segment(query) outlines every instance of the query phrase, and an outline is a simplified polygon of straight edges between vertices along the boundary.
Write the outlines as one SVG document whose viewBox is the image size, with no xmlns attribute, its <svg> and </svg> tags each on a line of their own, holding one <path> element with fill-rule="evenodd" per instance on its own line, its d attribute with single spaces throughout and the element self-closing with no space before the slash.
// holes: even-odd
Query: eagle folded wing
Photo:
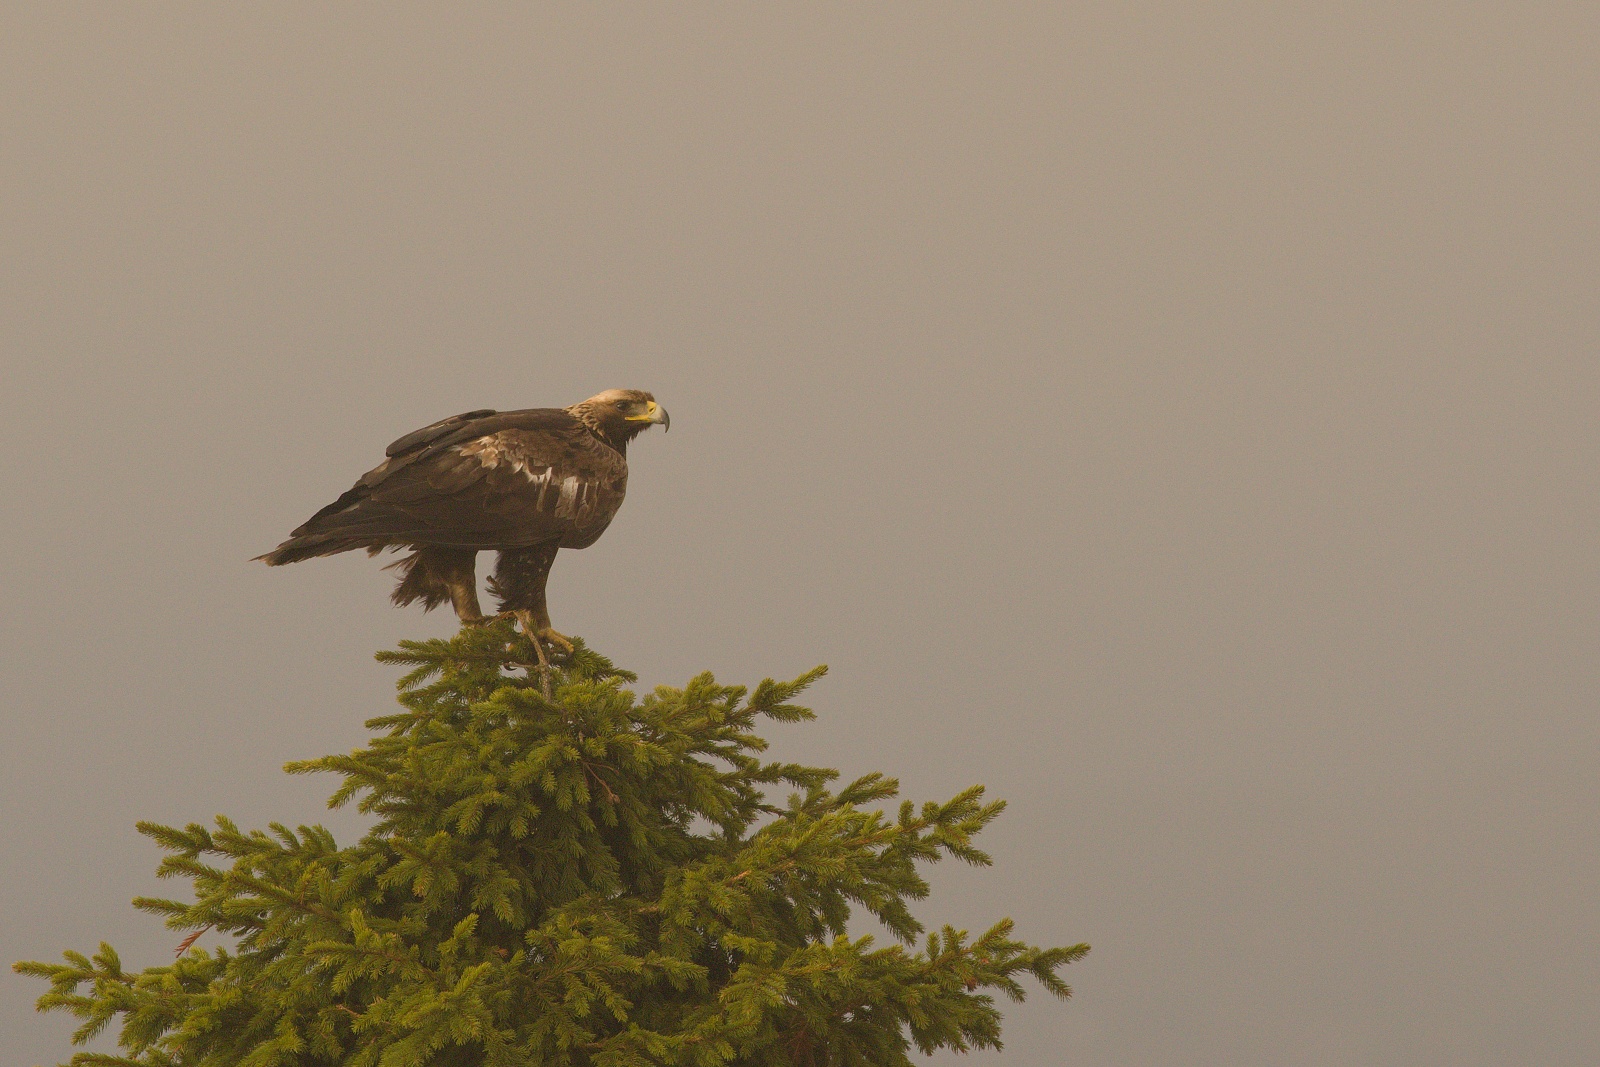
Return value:
<svg viewBox="0 0 1600 1067">
<path fill-rule="evenodd" d="M 385 451 L 385 455 L 391 458 L 417 449 L 465 427 L 470 423 L 498 414 L 495 409 L 478 409 L 439 421 L 405 435 L 390 444 Z"/>
<path fill-rule="evenodd" d="M 473 585 L 473 556 L 480 550 L 498 551 L 497 576 L 505 578 L 519 607 L 543 616 L 543 581 L 556 550 L 588 547 L 605 531 L 627 491 L 627 443 L 650 425 L 668 426 L 666 414 L 649 394 L 634 390 L 609 390 L 571 407 L 501 411 L 479 409 L 452 416 L 401 436 L 387 447 L 384 460 L 260 559 L 272 566 L 359 549 L 410 548 L 396 600 L 433 606 L 448 597 L 464 621 L 480 617 Z"/>
<path fill-rule="evenodd" d="M 484 419 L 422 440 L 420 430 L 412 453 L 403 453 L 368 474 L 351 491 L 302 528 L 304 533 L 471 547 L 497 547 L 555 542 L 577 548 L 598 538 L 621 503 L 626 481 L 625 461 L 575 423 L 550 425 L 553 420 L 540 418 L 534 427 L 511 426 L 482 434 L 505 416 Z"/>
</svg>

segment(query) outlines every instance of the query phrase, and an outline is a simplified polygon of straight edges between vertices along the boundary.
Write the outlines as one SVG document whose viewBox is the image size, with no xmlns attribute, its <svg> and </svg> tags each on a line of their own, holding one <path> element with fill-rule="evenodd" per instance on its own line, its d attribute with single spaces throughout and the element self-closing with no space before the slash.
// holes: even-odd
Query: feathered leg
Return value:
<svg viewBox="0 0 1600 1067">
<path fill-rule="evenodd" d="M 484 617 L 478 595 L 475 567 L 476 551 L 463 550 L 464 560 L 452 568 L 444 577 L 454 609 L 463 625 L 483 623 Z"/>
<path fill-rule="evenodd" d="M 490 580 L 490 588 L 499 600 L 500 612 L 516 614 L 530 637 L 544 640 L 566 652 L 572 652 L 573 646 L 570 639 L 552 628 L 546 600 L 546 582 L 559 547 L 549 543 L 522 548 L 503 550 L 499 554 L 495 571 Z"/>
<path fill-rule="evenodd" d="M 421 545 L 412 554 L 385 568 L 398 570 L 401 578 L 390 599 L 400 607 L 421 600 L 425 610 L 430 610 L 449 600 L 463 624 L 482 623 L 483 616 L 478 596 L 475 569 L 476 550 Z"/>
</svg>

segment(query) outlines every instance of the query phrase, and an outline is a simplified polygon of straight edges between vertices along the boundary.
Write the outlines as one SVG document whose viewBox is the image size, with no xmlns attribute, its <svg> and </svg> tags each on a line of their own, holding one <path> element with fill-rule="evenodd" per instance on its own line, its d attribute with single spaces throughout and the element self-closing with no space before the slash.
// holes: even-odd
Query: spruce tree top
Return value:
<svg viewBox="0 0 1600 1067">
<path fill-rule="evenodd" d="M 527 639 L 500 623 L 379 655 L 413 669 L 400 681 L 401 712 L 368 722 L 378 735 L 362 750 L 289 765 L 291 774 L 330 770 L 344 777 L 329 805 L 354 801 L 378 820 L 362 839 L 341 849 L 321 826 L 244 832 L 220 816 L 215 827 L 139 825 L 169 853 L 158 873 L 192 880 L 193 902 L 140 898 L 135 905 L 192 934 L 175 964 L 127 973 L 108 944 L 92 958 L 67 951 L 64 964 L 18 963 L 16 969 L 51 981 L 39 1009 L 66 1009 L 83 1020 L 74 1041 L 84 1044 L 120 1017 L 120 1056 L 78 1052 L 71 1063 L 159 1067 L 444 1067 L 712 1065 L 883 1067 L 909 1063 L 909 1050 L 999 1048 L 1000 1016 L 989 990 L 1020 1000 L 1024 973 L 1061 998 L 1070 992 L 1055 972 L 1088 946 L 1038 948 L 1012 938 L 1008 919 L 976 938 L 948 927 L 926 936 L 907 906 L 929 892 L 918 866 L 947 856 L 987 866 L 972 837 L 1003 810 L 976 786 L 943 803 L 902 804 L 892 818 L 875 806 L 897 795 L 897 782 L 874 773 L 835 791 L 833 770 L 763 761 L 758 716 L 793 722 L 813 715 L 791 701 L 824 670 L 747 689 L 717 684 L 709 673 L 640 698 L 623 686 L 635 678 L 579 644 L 547 701 L 536 681 L 506 673 L 508 655 L 534 659 Z M 854 908 L 876 917 L 901 943 L 884 946 L 846 930 Z M 206 929 L 236 936 L 233 950 L 191 947 Z"/>
</svg>

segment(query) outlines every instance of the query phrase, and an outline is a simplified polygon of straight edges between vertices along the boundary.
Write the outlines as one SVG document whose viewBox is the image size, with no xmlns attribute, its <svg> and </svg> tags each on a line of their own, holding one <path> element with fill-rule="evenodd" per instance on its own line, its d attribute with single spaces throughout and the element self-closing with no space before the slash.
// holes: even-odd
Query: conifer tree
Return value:
<svg viewBox="0 0 1600 1067">
<path fill-rule="evenodd" d="M 987 866 L 972 838 L 1003 810 L 978 785 L 943 803 L 902 803 L 892 817 L 877 807 L 897 795 L 896 781 L 873 773 L 837 789 L 833 770 L 763 760 L 757 718 L 789 722 L 813 717 L 791 701 L 824 670 L 746 690 L 700 675 L 682 689 L 659 688 L 641 699 L 623 686 L 636 678 L 581 645 L 554 677 L 554 699 L 546 699 L 537 678 L 512 674 L 508 656 L 531 664 L 532 648 L 505 623 L 465 629 L 454 639 L 407 643 L 379 659 L 412 668 L 399 682 L 401 712 L 369 721 L 377 735 L 361 750 L 288 765 L 289 773 L 332 772 L 344 778 L 329 805 L 355 801 L 377 821 L 359 842 L 340 848 L 322 826 L 245 831 L 220 816 L 213 827 L 139 824 L 167 853 L 158 873 L 193 881 L 193 901 L 138 898 L 136 906 L 189 933 L 174 964 L 127 972 L 109 944 L 92 957 L 68 951 L 64 963 L 19 962 L 15 969 L 50 981 L 39 1010 L 63 1009 L 83 1020 L 73 1040 L 85 1044 L 120 1018 L 119 1055 L 78 1052 L 71 1063 L 151 1067 L 471 1067 L 509 1065 L 848 1067 L 908 1064 L 912 1049 L 999 1048 L 1001 1019 L 990 990 L 1020 1001 L 1026 975 L 1060 998 L 1070 993 L 1055 971 L 1086 953 L 1087 946 L 1039 948 L 1014 939 L 1007 919 L 977 937 L 948 927 L 926 935 L 907 905 L 929 892 L 918 866 L 947 857 Z M 882 944 L 846 929 L 854 908 L 875 917 L 898 943 Z M 233 936 L 235 947 L 208 950 L 193 944 L 208 929 Z"/>
</svg>

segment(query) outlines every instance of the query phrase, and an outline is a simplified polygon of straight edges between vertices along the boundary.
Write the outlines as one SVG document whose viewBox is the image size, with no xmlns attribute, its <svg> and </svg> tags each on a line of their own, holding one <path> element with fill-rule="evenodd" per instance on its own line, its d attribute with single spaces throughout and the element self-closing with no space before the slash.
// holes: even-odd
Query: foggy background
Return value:
<svg viewBox="0 0 1600 1067">
<path fill-rule="evenodd" d="M 399 672 L 370 658 L 399 639 L 449 633 L 452 619 L 388 606 L 392 577 L 358 554 L 272 570 L 252 562 L 419 425 L 473 407 L 563 406 L 611 386 L 651 389 L 675 427 L 634 443 L 628 504 L 596 547 L 560 555 L 550 585 L 554 621 L 655 683 L 681 684 L 703 668 L 740 683 L 832 665 L 811 696 L 821 722 L 773 730 L 778 757 L 897 774 L 919 802 L 981 782 L 1012 805 L 987 838 L 993 870 L 937 868 L 920 919 L 980 929 L 1009 914 L 1029 941 L 1094 945 L 1066 974 L 1077 995 L 1007 1008 L 1006 1049 L 959 1062 L 1024 1065 L 1591 1065 L 1599 1061 L 1595 496 L 1600 394 L 1600 14 L 1592 3 L 1135 3 L 674 6 L 11 4 L 0 29 L 0 344 L 4 345 L 0 960 L 47 959 L 109 939 L 130 969 L 166 963 L 181 937 L 128 906 L 134 894 L 183 895 L 134 821 L 324 822 L 352 840 L 362 821 L 322 807 L 337 781 L 283 776 L 282 763 L 359 746 Z M 0 973 L 0 1059 L 21 1065 L 66 1059 L 72 1019 L 31 1010 L 45 983 Z"/>
</svg>

